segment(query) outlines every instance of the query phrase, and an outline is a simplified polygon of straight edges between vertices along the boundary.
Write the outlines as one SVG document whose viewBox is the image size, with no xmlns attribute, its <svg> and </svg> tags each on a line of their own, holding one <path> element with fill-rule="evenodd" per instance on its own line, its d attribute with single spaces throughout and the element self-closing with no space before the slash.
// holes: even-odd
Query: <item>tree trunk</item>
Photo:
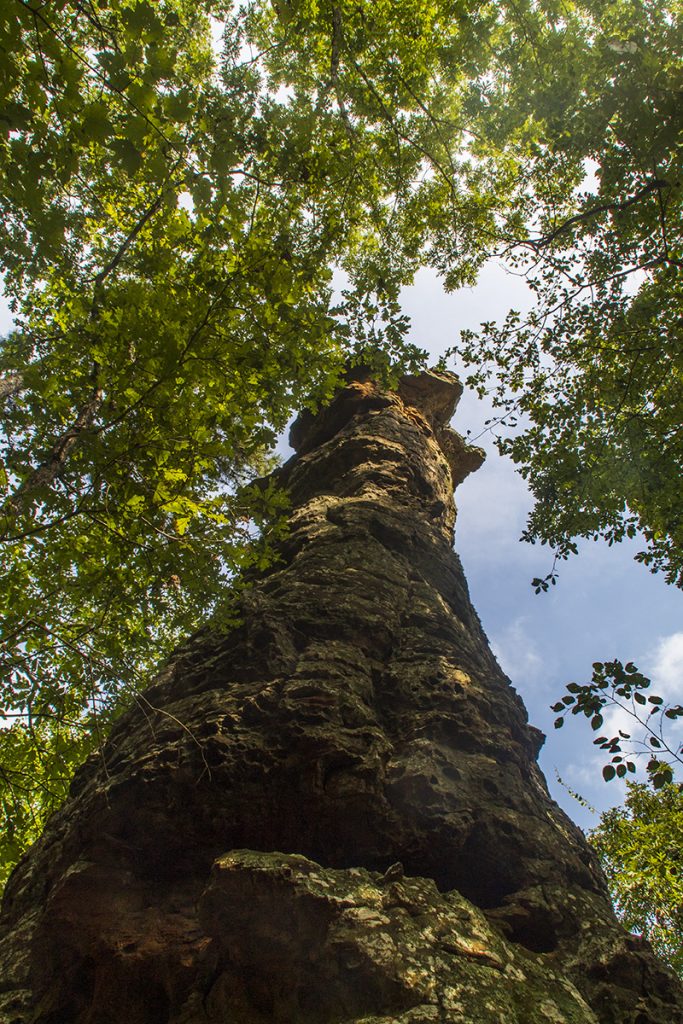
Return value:
<svg viewBox="0 0 683 1024">
<path fill-rule="evenodd" d="M 535 760 L 543 736 L 528 725 L 524 707 L 489 650 L 451 542 L 455 515 L 452 487 L 483 459 L 447 426 L 461 389 L 449 374 L 403 379 L 397 395 L 356 379 L 317 417 L 303 416 L 293 430 L 297 456 L 275 474 L 292 496 L 291 529 L 278 564 L 256 579 L 240 600 L 242 625 L 224 633 L 208 628 L 181 649 L 139 703 L 118 720 L 104 749 L 77 773 L 69 800 L 10 879 L 5 900 L 0 1020 L 10 1024 L 478 1024 L 678 1024 L 683 1021 L 683 994 L 675 977 L 616 923 L 598 865 L 582 834 L 550 799 Z"/>
</svg>

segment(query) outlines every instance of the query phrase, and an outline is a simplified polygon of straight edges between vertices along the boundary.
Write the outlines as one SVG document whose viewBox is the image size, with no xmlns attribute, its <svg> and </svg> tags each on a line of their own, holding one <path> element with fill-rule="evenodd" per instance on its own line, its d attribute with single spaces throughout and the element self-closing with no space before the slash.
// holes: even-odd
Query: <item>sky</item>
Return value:
<svg viewBox="0 0 683 1024">
<path fill-rule="evenodd" d="M 683 595 L 633 560 L 638 541 L 624 542 L 611 548 L 601 542 L 579 544 L 579 555 L 561 564 L 559 582 L 546 594 L 536 595 L 529 581 L 550 571 L 553 558 L 548 549 L 519 542 L 532 503 L 525 484 L 508 459 L 498 454 L 484 424 L 492 410 L 473 393 L 465 391 L 452 425 L 463 434 L 469 430 L 488 454 L 484 466 L 461 485 L 455 495 L 458 508 L 455 547 L 462 560 L 474 604 L 498 661 L 524 700 L 532 723 L 546 733 L 547 739 L 539 759 L 553 797 L 584 830 L 597 825 L 599 812 L 624 800 L 624 786 L 618 779 L 606 784 L 601 777 L 602 756 L 592 743 L 593 735 L 585 719 L 570 718 L 561 730 L 555 730 L 550 705 L 561 698 L 567 681 L 589 682 L 593 661 L 631 660 L 654 681 L 652 689 L 671 703 L 683 702 Z M 493 262 L 484 268 L 477 286 L 447 295 L 435 273 L 420 271 L 413 286 L 404 290 L 402 302 L 412 321 L 411 340 L 429 351 L 435 360 L 457 341 L 460 329 L 477 327 L 484 320 L 502 319 L 511 307 L 523 310 L 531 304 L 525 282 Z M 610 736 L 626 722 L 614 715 L 606 717 L 603 733 Z M 0 298 L 0 337 L 11 327 L 11 316 Z M 592 813 L 569 793 L 570 789 L 580 794 L 597 812 Z"/>
<path fill-rule="evenodd" d="M 561 698 L 567 682 L 589 683 L 593 661 L 632 660 L 652 681 L 652 690 L 670 703 L 683 703 L 683 594 L 632 559 L 639 547 L 637 539 L 610 547 L 605 542 L 580 542 L 579 555 L 559 564 L 559 581 L 548 593 L 536 595 L 529 581 L 546 575 L 553 565 L 550 550 L 519 541 L 532 502 L 524 481 L 515 471 L 510 460 L 498 454 L 483 422 L 491 415 L 491 407 L 466 390 L 452 423 L 463 435 L 468 431 L 487 452 L 486 464 L 458 488 L 455 547 L 462 560 L 473 601 L 497 659 L 526 704 L 531 722 L 546 733 L 547 739 L 539 759 L 553 796 L 569 815 L 586 830 L 598 824 L 598 817 L 580 804 L 557 779 L 557 775 L 599 812 L 624 800 L 624 786 L 618 779 L 606 784 L 600 775 L 605 756 L 595 747 L 587 719 L 570 718 L 560 730 L 554 729 L 550 705 Z M 458 340 L 460 329 L 477 328 L 481 322 L 503 318 L 510 308 L 529 309 L 532 299 L 524 281 L 493 262 L 485 267 L 476 287 L 447 295 L 434 272 L 421 271 L 412 287 L 403 292 L 403 305 L 413 322 L 411 340 L 430 351 L 435 359 Z M 612 735 L 626 724 L 624 716 L 608 715 L 600 734 Z"/>
</svg>

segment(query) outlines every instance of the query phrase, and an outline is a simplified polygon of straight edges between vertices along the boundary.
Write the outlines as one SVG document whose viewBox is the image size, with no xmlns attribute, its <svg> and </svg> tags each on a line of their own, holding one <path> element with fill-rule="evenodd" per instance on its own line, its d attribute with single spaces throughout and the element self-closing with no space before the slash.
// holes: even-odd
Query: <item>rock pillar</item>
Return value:
<svg viewBox="0 0 683 1024">
<path fill-rule="evenodd" d="M 9 1024 L 500 1024 L 681 1024 L 683 995 L 676 979 L 614 920 L 602 875 L 582 834 L 550 799 L 535 760 L 542 738 L 489 650 L 452 545 L 455 487 L 483 458 L 448 427 L 461 388 L 453 376 L 433 373 L 403 380 L 396 394 L 353 380 L 320 415 L 302 417 L 292 431 L 297 455 L 275 475 L 291 494 L 290 530 L 277 562 L 240 597 L 240 625 L 222 634 L 208 627 L 180 650 L 150 688 L 116 724 L 103 750 L 78 771 L 70 798 L 10 879 L 5 899 L 0 964 L 0 1021 Z"/>
</svg>

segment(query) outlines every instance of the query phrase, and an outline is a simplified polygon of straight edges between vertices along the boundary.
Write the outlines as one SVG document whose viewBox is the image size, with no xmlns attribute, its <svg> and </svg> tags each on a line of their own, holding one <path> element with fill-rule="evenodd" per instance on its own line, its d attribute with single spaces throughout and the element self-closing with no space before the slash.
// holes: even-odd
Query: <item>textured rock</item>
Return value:
<svg viewBox="0 0 683 1024">
<path fill-rule="evenodd" d="M 483 459 L 447 426 L 461 389 L 449 374 L 405 378 L 397 394 L 384 392 L 366 380 L 352 381 L 320 415 L 302 417 L 292 432 L 298 455 L 276 474 L 292 495 L 291 528 L 278 564 L 253 582 L 241 599 L 242 626 L 221 634 L 208 627 L 185 646 L 114 729 L 104 749 L 78 772 L 70 799 L 11 878 L 6 895 L 0 961 L 0 1020 L 6 1024 L 372 1024 L 446 1022 L 482 1024 L 681 1024 L 683 997 L 679 984 L 639 940 L 622 932 L 614 919 L 599 868 L 581 833 L 550 799 L 535 761 L 542 735 L 529 726 L 522 703 L 494 660 L 470 602 L 459 561 L 452 550 L 453 486 Z"/>
</svg>

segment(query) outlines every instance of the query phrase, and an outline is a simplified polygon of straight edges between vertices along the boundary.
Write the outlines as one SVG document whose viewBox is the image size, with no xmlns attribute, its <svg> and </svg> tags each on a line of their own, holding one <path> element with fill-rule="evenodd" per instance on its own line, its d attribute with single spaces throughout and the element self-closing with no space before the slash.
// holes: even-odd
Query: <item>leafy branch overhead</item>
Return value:
<svg viewBox="0 0 683 1024">
<path fill-rule="evenodd" d="M 557 561 L 577 552 L 576 538 L 605 538 L 609 544 L 636 537 L 642 547 L 635 558 L 677 586 L 683 586 L 683 526 L 680 485 L 683 456 L 683 338 L 681 332 L 683 239 L 680 107 L 683 40 L 678 3 L 573 4 L 563 30 L 545 31 L 546 5 L 527 15 L 527 45 L 538 63 L 535 88 L 521 75 L 491 83 L 490 134 L 501 140 L 520 103 L 545 116 L 543 131 L 527 141 L 534 156 L 526 168 L 528 202 L 517 230 L 503 233 L 491 248 L 527 279 L 535 303 L 527 316 L 513 311 L 502 324 L 485 323 L 479 333 L 464 332 L 457 354 L 471 367 L 470 383 L 492 396 L 500 411 L 497 446 L 517 464 L 536 500 L 522 539 L 551 546 Z M 532 581 L 537 592 L 556 582 L 555 564 L 550 574 Z M 584 47 L 582 32 L 593 33 L 593 45 Z M 571 99 L 583 88 L 585 103 Z"/>
<path fill-rule="evenodd" d="M 601 771 L 606 782 L 636 772 L 638 759 L 646 758 L 647 775 L 655 790 L 672 783 L 675 768 L 683 764 L 683 746 L 668 734 L 666 726 L 683 716 L 683 705 L 666 705 L 660 696 L 646 693 L 652 681 L 641 674 L 633 663 L 622 664 L 618 659 L 610 662 L 594 664 L 591 683 L 581 685 L 572 682 L 566 686 L 567 693 L 551 707 L 558 716 L 554 723 L 556 728 L 562 727 L 568 714 L 575 716 L 583 714 L 589 721 L 593 731 L 598 732 L 603 728 L 606 713 L 621 712 L 636 725 L 640 734 L 635 736 L 619 728 L 614 736 L 599 735 L 592 741 L 598 748 L 611 756 Z"/>
</svg>

